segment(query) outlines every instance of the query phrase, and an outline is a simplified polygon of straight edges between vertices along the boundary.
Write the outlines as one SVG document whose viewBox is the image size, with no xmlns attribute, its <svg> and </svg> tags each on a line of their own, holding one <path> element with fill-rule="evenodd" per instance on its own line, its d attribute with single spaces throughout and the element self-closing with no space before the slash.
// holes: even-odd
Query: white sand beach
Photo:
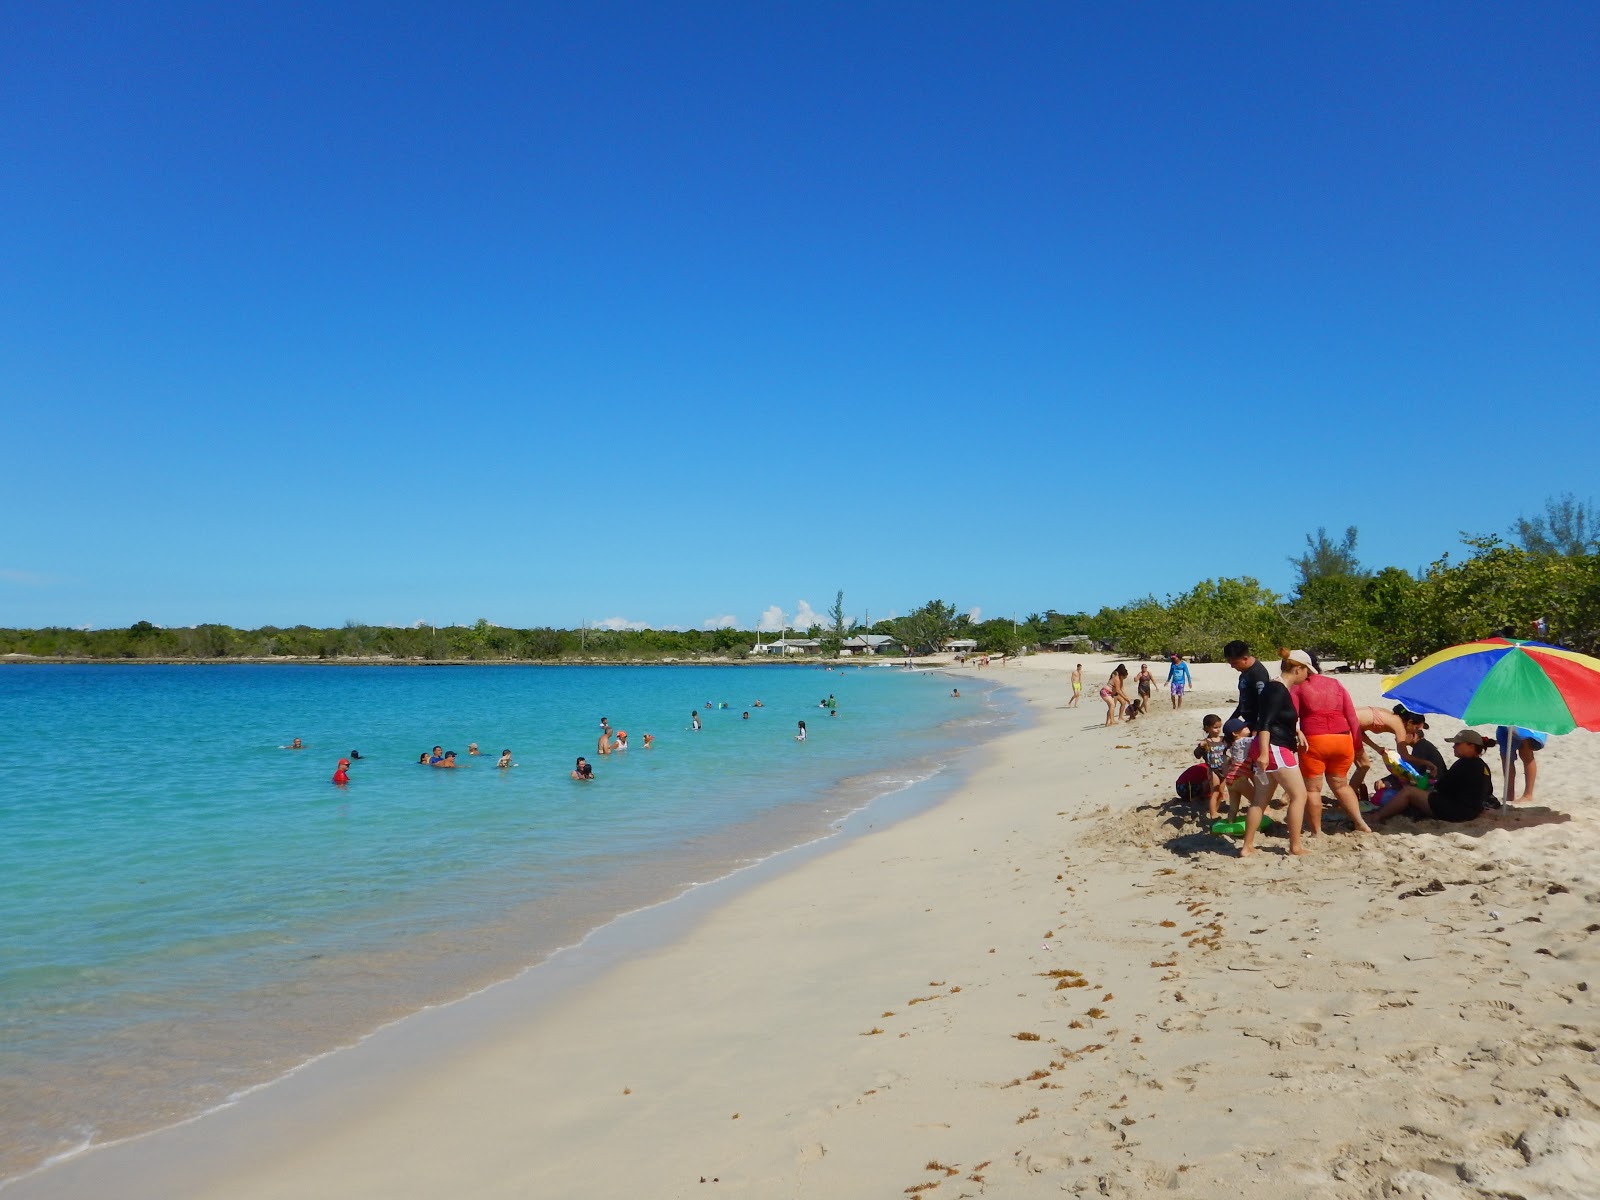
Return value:
<svg viewBox="0 0 1600 1200">
<path fill-rule="evenodd" d="M 1140 1196 L 1159 1191 L 1201 1197 L 1593 1197 L 1600 1192 L 1600 735 L 1557 737 L 1542 755 L 1537 801 L 1460 827 L 1398 819 L 1372 837 L 1343 833 L 1338 821 L 1297 861 L 1275 835 L 1247 862 L 1168 802 L 1206 713 L 1231 710 L 1235 676 L 1226 666 L 1201 666 L 1186 707 L 1106 730 L 1095 692 L 1112 660 L 1087 659 L 1084 705 L 1067 710 L 1069 655 L 1045 655 L 985 671 L 1023 689 L 1034 722 L 978 750 L 968 780 L 939 806 L 814 855 L 699 915 L 680 938 L 648 947 L 522 1014 L 501 1011 L 442 1051 L 306 1102 L 300 1122 L 251 1115 L 272 1110 L 272 1087 L 216 1118 L 80 1157 L 16 1183 L 6 1198 L 97 1195 L 223 1198 L 598 1197 Z M 1357 704 L 1378 702 L 1377 677 L 1348 676 Z M 1460 723 L 1437 719 L 1431 733 L 1440 746 Z M 493 991 L 457 1006 L 494 1005 Z"/>
</svg>

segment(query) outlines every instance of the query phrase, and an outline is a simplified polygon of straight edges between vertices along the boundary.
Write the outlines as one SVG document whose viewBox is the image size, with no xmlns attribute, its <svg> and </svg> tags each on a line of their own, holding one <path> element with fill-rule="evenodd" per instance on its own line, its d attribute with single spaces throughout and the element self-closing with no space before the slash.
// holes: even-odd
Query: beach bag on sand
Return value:
<svg viewBox="0 0 1600 1200">
<path fill-rule="evenodd" d="M 1197 763 L 1180 774 L 1176 783 L 1176 792 L 1178 799 L 1190 802 L 1204 802 L 1208 797 L 1210 788 L 1209 781 L 1209 770 L 1204 763 Z"/>
</svg>

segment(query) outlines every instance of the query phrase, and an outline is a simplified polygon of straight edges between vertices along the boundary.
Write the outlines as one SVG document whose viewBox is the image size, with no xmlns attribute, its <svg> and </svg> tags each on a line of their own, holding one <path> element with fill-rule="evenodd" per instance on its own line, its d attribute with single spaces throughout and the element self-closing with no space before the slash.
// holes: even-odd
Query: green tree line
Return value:
<svg viewBox="0 0 1600 1200">
<path fill-rule="evenodd" d="M 1087 633 L 1126 654 L 1151 657 L 1177 651 L 1205 660 L 1219 659 L 1223 643 L 1238 637 L 1266 655 L 1281 647 L 1299 647 L 1341 661 L 1373 660 L 1382 667 L 1403 665 L 1447 646 L 1508 631 L 1516 638 L 1536 638 L 1535 621 L 1544 621 L 1549 631 L 1536 637 L 1593 655 L 1600 652 L 1600 530 L 1589 506 L 1565 496 L 1547 503 L 1544 516 L 1518 519 L 1508 540 L 1492 535 L 1463 537 L 1464 555 L 1445 554 L 1416 574 L 1397 567 L 1365 568 L 1356 556 L 1357 530 L 1351 526 L 1337 542 L 1322 529 L 1307 538 L 1306 553 L 1292 559 L 1298 578 L 1293 593 L 1282 597 L 1251 578 L 1208 580 L 1163 601 L 1151 596 L 1101 610 L 1088 621 Z"/>
<path fill-rule="evenodd" d="M 624 661 L 745 655 L 756 640 L 756 633 L 729 629 L 706 631 L 516 628 L 499 627 L 481 619 L 469 626 L 395 628 L 350 622 L 336 629 L 303 626 L 242 629 L 216 623 L 184 628 L 161 628 L 143 620 L 127 628 L 88 630 L 57 628 L 35 629 L 0 629 L 0 654 L 123 660 L 156 659 L 208 660 L 238 658 L 359 659 L 433 661 L 556 660 L 574 658 Z"/>
</svg>

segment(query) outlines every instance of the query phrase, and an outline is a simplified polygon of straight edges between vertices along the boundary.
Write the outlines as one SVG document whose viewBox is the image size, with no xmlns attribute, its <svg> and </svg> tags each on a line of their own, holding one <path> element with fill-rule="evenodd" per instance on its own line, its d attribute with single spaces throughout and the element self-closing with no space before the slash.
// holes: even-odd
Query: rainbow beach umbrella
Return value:
<svg viewBox="0 0 1600 1200">
<path fill-rule="evenodd" d="M 1520 726 L 1553 734 L 1566 734 L 1578 728 L 1600 731 L 1600 659 L 1549 644 L 1495 637 L 1449 647 L 1428 656 L 1400 674 L 1385 679 L 1385 695 L 1415 712 L 1455 716 L 1470 725 Z"/>
</svg>

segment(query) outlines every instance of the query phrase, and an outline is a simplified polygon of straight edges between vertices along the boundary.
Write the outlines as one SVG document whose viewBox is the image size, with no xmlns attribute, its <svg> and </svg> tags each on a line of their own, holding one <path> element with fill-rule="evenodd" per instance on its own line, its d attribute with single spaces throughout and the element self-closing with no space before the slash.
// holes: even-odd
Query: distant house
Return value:
<svg viewBox="0 0 1600 1200">
<path fill-rule="evenodd" d="M 970 654 L 976 651 L 978 643 L 975 639 L 963 638 L 961 639 L 951 639 L 944 644 L 944 651 L 959 654 Z"/>
<path fill-rule="evenodd" d="M 759 643 L 751 649 L 751 654 L 762 654 L 786 656 L 813 654 L 819 653 L 820 643 L 817 639 L 789 638 L 780 638 L 770 643 Z"/>
<path fill-rule="evenodd" d="M 899 645 L 896 639 L 888 635 L 865 634 L 847 638 L 842 643 L 841 653 L 846 655 L 863 654 L 877 654 Z"/>
<path fill-rule="evenodd" d="M 1092 649 L 1094 644 L 1091 638 L 1085 635 L 1068 635 L 1054 640 L 1049 643 L 1050 648 L 1055 651 L 1075 650 L 1080 652 Z"/>
</svg>

